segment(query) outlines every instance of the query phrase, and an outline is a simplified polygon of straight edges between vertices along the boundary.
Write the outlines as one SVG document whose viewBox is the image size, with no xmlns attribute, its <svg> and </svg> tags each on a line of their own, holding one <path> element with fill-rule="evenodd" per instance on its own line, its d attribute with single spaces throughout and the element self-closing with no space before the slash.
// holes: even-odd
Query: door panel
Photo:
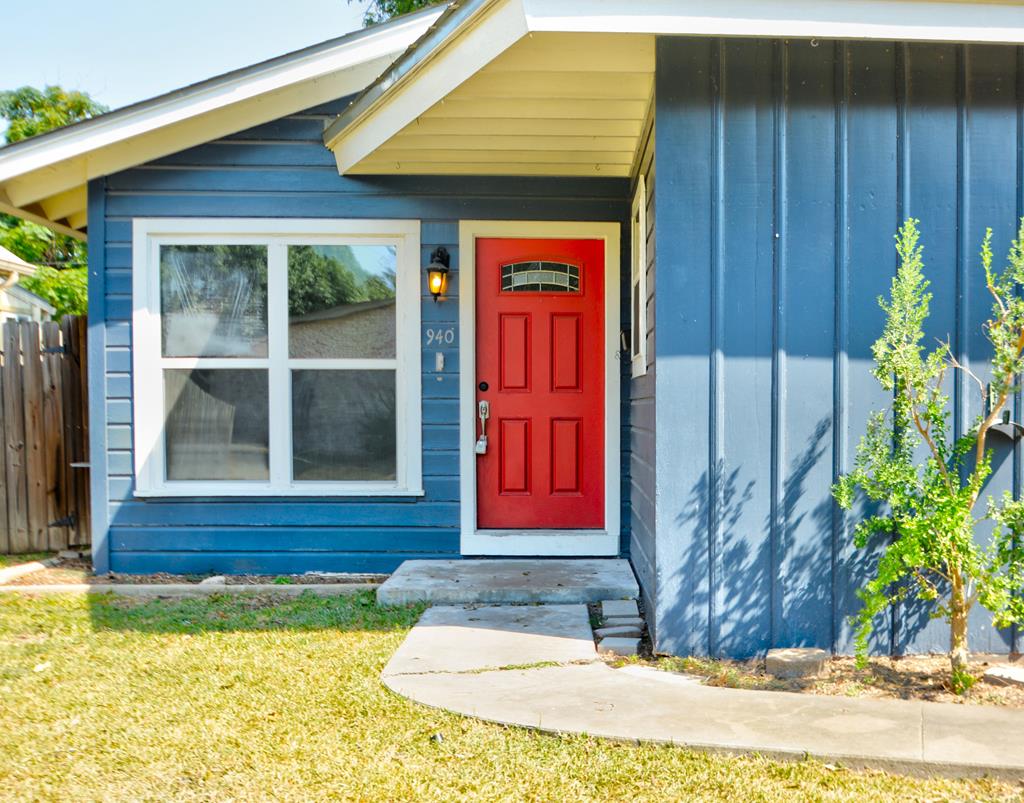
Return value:
<svg viewBox="0 0 1024 803">
<path fill-rule="evenodd" d="M 490 406 L 488 452 L 477 456 L 477 524 L 480 529 L 604 529 L 604 329 L 604 243 L 596 240 L 490 239 L 476 240 L 477 401 L 486 400 Z"/>
</svg>

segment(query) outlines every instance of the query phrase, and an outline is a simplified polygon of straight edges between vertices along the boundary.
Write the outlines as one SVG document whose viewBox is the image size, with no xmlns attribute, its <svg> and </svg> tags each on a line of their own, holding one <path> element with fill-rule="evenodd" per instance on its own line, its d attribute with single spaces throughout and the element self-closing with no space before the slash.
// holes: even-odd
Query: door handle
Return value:
<svg viewBox="0 0 1024 803">
<path fill-rule="evenodd" d="M 480 422 L 480 435 L 475 445 L 475 454 L 482 455 L 486 454 L 488 445 L 488 441 L 486 433 L 486 423 L 490 415 L 489 401 L 481 400 L 478 403 L 478 415 Z"/>
</svg>

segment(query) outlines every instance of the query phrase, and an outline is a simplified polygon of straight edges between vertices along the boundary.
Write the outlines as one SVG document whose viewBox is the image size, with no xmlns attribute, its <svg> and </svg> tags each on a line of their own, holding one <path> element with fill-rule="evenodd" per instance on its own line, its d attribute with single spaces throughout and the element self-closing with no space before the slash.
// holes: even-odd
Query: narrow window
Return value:
<svg viewBox="0 0 1024 803">
<path fill-rule="evenodd" d="M 646 189 L 644 177 L 641 173 L 638 180 L 632 205 L 631 222 L 631 335 L 630 340 L 631 362 L 631 375 L 636 378 L 647 373 L 647 240 Z"/>
</svg>

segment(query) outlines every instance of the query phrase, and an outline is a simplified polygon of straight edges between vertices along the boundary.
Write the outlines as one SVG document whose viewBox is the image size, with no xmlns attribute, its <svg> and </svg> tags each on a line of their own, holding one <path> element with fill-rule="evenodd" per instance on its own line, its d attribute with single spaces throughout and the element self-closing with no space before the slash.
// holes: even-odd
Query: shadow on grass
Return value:
<svg viewBox="0 0 1024 803">
<path fill-rule="evenodd" d="M 190 634 L 245 631 L 318 631 L 325 630 L 382 632 L 407 629 L 417 621 L 424 607 L 419 605 L 390 608 L 377 607 L 372 590 L 332 597 L 323 597 L 308 593 L 285 599 L 266 594 L 214 595 L 204 598 L 143 600 L 110 594 L 90 595 L 88 601 L 90 616 L 95 630 L 174 634 Z"/>
</svg>

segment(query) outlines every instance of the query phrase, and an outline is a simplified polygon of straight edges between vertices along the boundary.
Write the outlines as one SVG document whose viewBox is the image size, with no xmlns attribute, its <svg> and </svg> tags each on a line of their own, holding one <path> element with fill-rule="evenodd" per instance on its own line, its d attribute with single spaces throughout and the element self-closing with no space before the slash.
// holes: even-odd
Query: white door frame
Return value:
<svg viewBox="0 0 1024 803">
<path fill-rule="evenodd" d="M 613 556 L 619 554 L 621 457 L 620 413 L 621 363 L 620 344 L 620 223 L 592 222 L 479 221 L 460 221 L 458 286 L 460 347 L 460 451 L 461 553 L 465 555 L 550 556 Z M 475 239 L 491 237 L 533 239 L 591 239 L 604 241 L 605 287 L 604 321 L 605 383 L 604 405 L 605 437 L 605 528 L 601 530 L 478 530 L 477 525 L 477 487 L 475 443 L 477 436 L 476 385 L 476 288 Z"/>
</svg>

